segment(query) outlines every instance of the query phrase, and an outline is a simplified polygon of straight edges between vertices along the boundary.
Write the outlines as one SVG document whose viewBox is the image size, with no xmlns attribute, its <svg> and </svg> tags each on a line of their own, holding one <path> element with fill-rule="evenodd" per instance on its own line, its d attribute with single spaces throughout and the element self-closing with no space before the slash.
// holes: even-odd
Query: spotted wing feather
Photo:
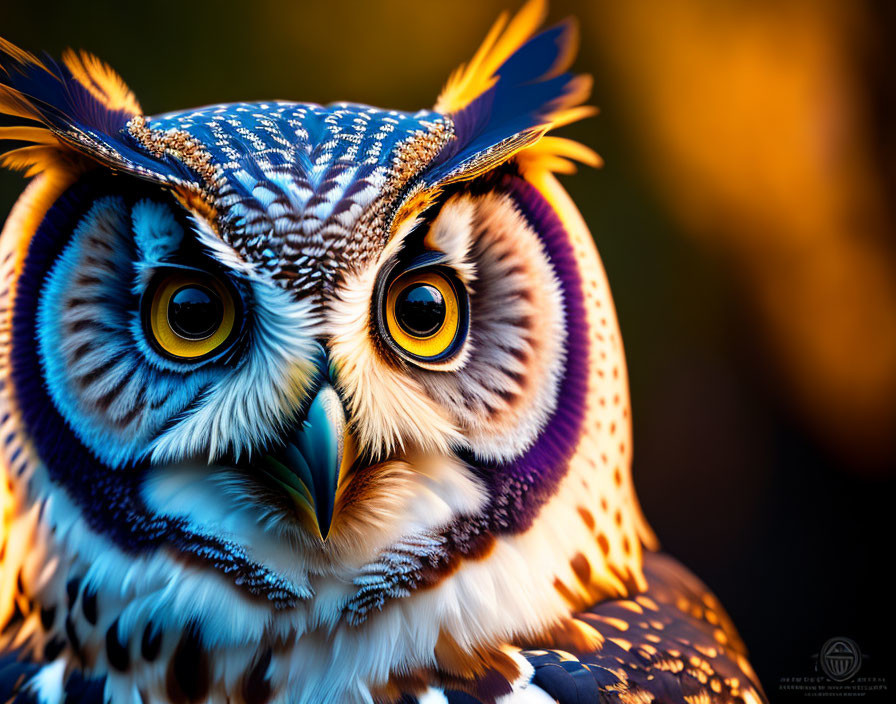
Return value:
<svg viewBox="0 0 896 704">
<path fill-rule="evenodd" d="M 522 653 L 535 668 L 529 687 L 543 697 L 538 699 L 524 689 L 508 701 L 555 701 L 559 704 L 591 704 L 598 702 L 609 704 L 691 704 L 698 702 L 725 704 L 759 704 L 766 701 L 763 691 L 746 658 L 745 648 L 729 618 L 707 587 L 675 560 L 663 554 L 649 553 L 645 556 L 644 570 L 648 585 L 647 591 L 631 599 L 603 601 L 573 617 L 603 635 L 603 645 L 593 652 L 575 652 L 575 648 L 559 649 L 556 643 L 564 641 L 563 634 L 548 634 L 553 647 L 528 649 Z M 432 701 L 446 701 L 450 704 L 477 704 L 478 700 L 466 692 L 443 691 Z M 405 701 L 412 704 L 416 699 L 406 697 Z"/>
<path fill-rule="evenodd" d="M 529 651 L 525 654 L 535 668 L 533 682 L 562 704 L 577 704 L 588 701 L 625 702 L 631 701 L 683 704 L 696 701 L 757 704 L 765 699 L 762 690 L 746 658 L 746 650 L 729 618 L 707 587 L 675 560 L 663 554 L 648 553 L 645 557 L 644 570 L 648 585 L 647 592 L 631 599 L 602 602 L 575 616 L 604 635 L 604 645 L 596 652 L 571 654 L 554 650 Z"/>
</svg>

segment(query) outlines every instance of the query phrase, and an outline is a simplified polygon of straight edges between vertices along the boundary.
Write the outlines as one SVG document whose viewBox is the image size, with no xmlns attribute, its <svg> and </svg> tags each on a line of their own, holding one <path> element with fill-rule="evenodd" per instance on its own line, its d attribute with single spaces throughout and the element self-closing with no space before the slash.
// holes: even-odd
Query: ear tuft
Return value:
<svg viewBox="0 0 896 704">
<path fill-rule="evenodd" d="M 25 171 L 29 177 L 62 164 L 66 168 L 88 156 L 109 162 L 115 160 L 121 135 L 129 120 L 140 113 L 140 106 L 121 78 L 105 64 L 89 54 L 67 51 L 61 64 L 48 57 L 42 59 L 0 38 L 0 115 L 15 118 L 12 126 L 0 128 L 0 140 L 29 143 L 4 154 L 0 163 L 9 168 Z"/>
<path fill-rule="evenodd" d="M 427 179 L 430 185 L 469 179 L 491 170 L 504 161 L 535 147 L 548 131 L 595 114 L 597 109 L 582 104 L 589 98 L 592 83 L 590 76 L 567 73 L 578 49 L 578 26 L 570 19 L 535 35 L 546 14 L 546 0 L 530 0 L 513 19 L 501 16 L 471 61 L 454 72 L 438 100 L 435 109 L 451 116 L 455 130 L 455 137 L 432 164 Z M 596 163 L 596 155 L 586 148 L 571 149 L 568 144 L 550 142 L 528 156 L 527 163 L 532 167 L 542 155 L 541 168 L 559 166 L 568 171 L 568 159 L 582 157 L 585 163 Z M 555 148 L 561 149 L 564 154 L 553 154 Z"/>
<path fill-rule="evenodd" d="M 500 15 L 474 56 L 469 62 L 458 67 L 449 78 L 434 107 L 435 112 L 454 113 L 464 108 L 493 86 L 498 80 L 497 72 L 500 66 L 530 38 L 547 17 L 547 3 L 543 0 L 530 0 L 508 24 L 509 13 L 505 12 Z"/>
<path fill-rule="evenodd" d="M 0 156 L 0 164 L 32 176 L 53 169 L 71 174 L 95 163 L 191 194 L 203 189 L 202 174 L 191 171 L 191 164 L 200 163 L 196 158 L 188 165 L 166 151 L 148 150 L 137 136 L 151 134 L 138 102 L 123 80 L 106 64 L 89 53 L 66 50 L 60 63 L 49 57 L 39 58 L 0 38 L 0 116 L 14 118 L 10 127 L 0 127 L 0 139 L 27 143 Z M 166 139 L 177 140 L 179 135 L 168 135 Z"/>
</svg>

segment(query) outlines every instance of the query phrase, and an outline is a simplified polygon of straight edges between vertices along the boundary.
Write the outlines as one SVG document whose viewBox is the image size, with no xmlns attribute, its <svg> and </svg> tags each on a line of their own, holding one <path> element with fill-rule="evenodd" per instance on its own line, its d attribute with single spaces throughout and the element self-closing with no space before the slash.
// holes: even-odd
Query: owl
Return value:
<svg viewBox="0 0 896 704">
<path fill-rule="evenodd" d="M 0 42 L 0 139 L 13 141 L 1 162 L 33 178 L 10 214 L 0 239 L 0 637 L 2 699 L 43 704 L 352 703 L 765 702 L 735 628 L 714 596 L 676 561 L 660 552 L 638 506 L 630 474 L 632 443 L 625 361 L 611 295 L 589 230 L 555 175 L 600 160 L 590 149 L 549 132 L 588 116 L 589 78 L 569 73 L 577 37 L 570 21 L 540 32 L 546 7 L 536 0 L 495 24 L 475 56 L 450 77 L 433 109 L 410 113 L 343 102 L 328 106 L 282 101 L 224 104 L 147 117 L 124 82 L 95 56 L 67 51 L 58 62 Z"/>
</svg>

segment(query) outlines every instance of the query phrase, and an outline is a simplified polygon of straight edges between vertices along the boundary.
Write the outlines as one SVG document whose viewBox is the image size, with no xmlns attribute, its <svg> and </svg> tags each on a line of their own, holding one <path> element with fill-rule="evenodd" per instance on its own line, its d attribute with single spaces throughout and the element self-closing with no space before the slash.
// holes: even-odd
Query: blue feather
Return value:
<svg viewBox="0 0 896 704">
<path fill-rule="evenodd" d="M 497 70 L 495 84 L 464 107 L 451 115 L 454 124 L 456 137 L 442 152 L 432 164 L 425 179 L 428 184 L 435 184 L 480 165 L 489 169 L 508 157 L 520 147 L 536 139 L 549 128 L 553 113 L 579 103 L 583 97 L 584 78 L 564 71 L 572 54 L 571 47 L 576 43 L 576 28 L 572 22 L 565 22 L 544 31 L 533 37 L 508 58 Z"/>
<path fill-rule="evenodd" d="M 183 163 L 168 155 L 158 156 L 147 153 L 127 131 L 128 122 L 138 114 L 132 109 L 111 107 L 77 78 L 67 63 L 61 63 L 48 56 L 39 59 L 0 38 L 0 113 L 12 115 L 18 124 L 26 125 L 33 121 L 43 125 L 63 144 L 75 151 L 113 167 L 154 181 L 172 183 L 194 183 L 198 179 Z"/>
</svg>

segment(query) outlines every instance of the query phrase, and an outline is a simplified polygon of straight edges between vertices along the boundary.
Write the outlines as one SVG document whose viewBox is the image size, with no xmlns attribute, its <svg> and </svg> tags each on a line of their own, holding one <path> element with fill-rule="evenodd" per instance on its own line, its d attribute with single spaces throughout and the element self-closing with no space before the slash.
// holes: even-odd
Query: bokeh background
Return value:
<svg viewBox="0 0 896 704">
<path fill-rule="evenodd" d="M 896 40 L 896 4 L 866 0 L 665 0 L 630 2 L 557 0 L 551 18 L 578 16 L 583 36 L 577 69 L 593 74 L 600 116 L 564 131 L 600 151 L 607 165 L 563 179 L 592 228 L 614 290 L 630 367 L 635 429 L 635 478 L 645 510 L 665 547 L 689 565 L 716 591 L 740 628 L 772 701 L 801 697 L 780 690 L 781 678 L 815 675 L 813 656 L 830 636 L 852 636 L 867 656 L 862 676 L 887 676 L 896 653 L 888 627 L 895 623 L 891 581 L 896 437 L 896 74 L 885 50 Z M 0 7 L 0 33 L 20 46 L 57 54 L 68 45 L 93 51 L 111 63 L 134 89 L 148 114 L 215 102 L 278 98 L 326 102 L 346 99 L 405 110 L 429 107 L 454 65 L 470 57 L 497 14 L 517 0 L 321 2 L 49 3 L 4 1 Z M 0 212 L 5 215 L 23 185 L 19 175 L 0 174 Z"/>
</svg>

